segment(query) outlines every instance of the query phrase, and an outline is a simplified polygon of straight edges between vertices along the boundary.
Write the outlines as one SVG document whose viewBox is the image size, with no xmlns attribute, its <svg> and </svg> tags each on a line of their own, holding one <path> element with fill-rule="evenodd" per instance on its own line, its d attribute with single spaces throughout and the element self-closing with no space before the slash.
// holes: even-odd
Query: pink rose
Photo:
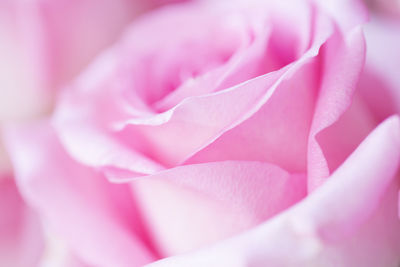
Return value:
<svg viewBox="0 0 400 267">
<path fill-rule="evenodd" d="M 2 60 L 0 64 L 0 82 L 1 86 L 0 111 L 0 123 L 6 121 L 30 118 L 47 112 L 54 96 L 54 90 L 75 76 L 99 52 L 114 41 L 121 32 L 124 26 L 136 16 L 148 9 L 165 0 L 152 0 L 148 1 L 136 0 L 117 0 L 113 1 L 101 0 L 57 0 L 53 1 L 43 0 L 24 1 L 20 0 L 3 0 L 0 4 L 0 56 Z"/>
<path fill-rule="evenodd" d="M 107 46 L 114 42 L 126 24 L 139 14 L 165 0 L 153 0 L 149 1 L 135 0 L 117 0 L 113 1 L 101 0 L 82 0 L 78 1 L 64 0 L 35 0 L 31 1 L 15 0 L 2 0 L 0 5 L 0 124 L 36 118 L 50 113 L 57 92 L 60 87 L 78 74 L 94 56 Z M 3 152 L 0 143 L 0 171 L 9 168 Z"/>
<path fill-rule="evenodd" d="M 64 242 L 81 266 L 141 266 L 165 257 L 151 266 L 397 266 L 400 261 L 400 222 L 398 216 L 400 141 L 400 120 L 397 114 L 388 118 L 395 110 L 385 111 L 382 103 L 371 99 L 379 99 L 379 87 L 365 87 L 362 81 L 370 75 L 363 69 L 365 61 L 365 41 L 361 25 L 366 20 L 366 11 L 358 1 L 234 1 L 202 1 L 171 6 L 152 12 L 133 23 L 118 42 L 99 57 L 63 91 L 52 119 L 7 130 L 7 144 L 21 193 L 48 225 Z"/>
<path fill-rule="evenodd" d="M 76 76 L 95 55 L 115 41 L 126 25 L 135 17 L 152 8 L 171 1 L 159 0 L 117 0 L 113 1 L 97 0 L 82 0 L 78 1 L 64 0 L 35 0 L 31 1 L 13 0 L 2 0 L 0 5 L 0 129 L 18 121 L 26 121 L 50 114 L 54 100 L 61 86 Z M 2 137 L 0 132 L 0 266 L 22 267 L 35 266 L 41 261 L 41 267 L 54 266 L 47 258 L 48 250 L 47 239 L 47 229 L 42 233 L 40 221 L 36 213 L 30 211 L 20 194 L 13 179 L 12 168 L 7 154 L 4 150 Z M 74 260 L 72 256 L 68 259 Z"/>
</svg>

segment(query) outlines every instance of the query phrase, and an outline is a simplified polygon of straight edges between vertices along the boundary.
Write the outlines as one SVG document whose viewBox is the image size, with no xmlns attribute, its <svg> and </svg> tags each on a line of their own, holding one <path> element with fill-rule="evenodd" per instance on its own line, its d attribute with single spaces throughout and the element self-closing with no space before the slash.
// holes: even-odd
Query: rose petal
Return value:
<svg viewBox="0 0 400 267">
<path fill-rule="evenodd" d="M 314 59 L 301 66 L 290 78 L 281 82 L 272 95 L 263 105 L 259 110 L 246 120 L 231 129 L 226 131 L 207 146 L 196 153 L 191 157 L 185 161 L 185 164 L 202 163 L 213 161 L 234 160 L 251 160 L 267 162 L 275 164 L 291 172 L 305 172 L 306 168 L 308 135 L 314 110 L 314 104 L 317 94 L 318 86 L 316 80 L 319 64 L 318 60 Z"/>
<path fill-rule="evenodd" d="M 316 138 L 318 134 L 338 120 L 341 115 L 347 110 L 351 103 L 353 94 L 355 90 L 364 63 L 365 53 L 365 44 L 361 28 L 359 27 L 346 34 L 343 39 L 340 35 L 333 36 L 333 40 L 327 44 L 323 52 L 325 56 L 321 86 L 316 106 L 309 139 L 308 156 L 309 190 L 312 190 L 319 186 L 329 175 L 329 170 L 327 161 L 323 154 L 323 148 L 318 142 Z M 336 145 L 335 141 L 329 144 Z"/>
<path fill-rule="evenodd" d="M 114 80 L 116 73 L 112 72 L 118 64 L 118 47 L 112 50 L 99 60 L 89 72 L 76 82 L 73 88 L 63 96 L 61 103 L 54 118 L 57 130 L 63 143 L 74 158 L 87 164 L 89 159 L 84 155 L 92 155 L 99 154 L 103 151 L 112 151 L 113 157 L 119 158 L 117 149 L 123 154 L 128 155 L 125 151 L 137 151 L 139 155 L 130 156 L 131 168 L 124 167 L 114 162 L 103 162 L 103 155 L 96 155 L 89 165 L 99 167 L 115 167 L 125 169 L 138 173 L 145 172 L 137 165 L 146 165 L 145 161 L 156 161 L 165 167 L 176 166 L 212 142 L 222 134 L 246 120 L 261 108 L 271 97 L 283 81 L 288 80 L 305 65 L 314 59 L 318 54 L 319 49 L 332 33 L 333 29 L 332 22 L 325 17 L 318 16 L 316 20 L 315 31 L 310 48 L 296 61 L 277 71 L 263 75 L 223 90 L 199 96 L 188 97 L 172 108 L 162 113 L 156 114 L 143 110 L 141 116 L 126 115 L 121 109 L 121 86 L 118 80 Z M 101 139 L 107 138 L 108 142 L 102 142 L 102 150 L 87 146 L 95 136 L 96 131 Z M 118 124 L 117 131 L 109 128 Z M 76 133 L 79 128 L 79 137 Z M 153 172 L 158 170 L 154 167 Z"/>
<path fill-rule="evenodd" d="M 0 4 L 0 71 L 0 122 L 7 122 L 15 120 L 27 120 L 48 114 L 52 107 L 57 91 L 78 74 L 100 51 L 114 42 L 129 21 L 145 11 L 168 1 L 154 0 L 83 0 L 79 1 L 61 0 L 34 0 L 30 1 L 16 0 L 2 0 Z"/>
<path fill-rule="evenodd" d="M 188 251 L 232 235 L 258 224 L 280 212 L 298 201 L 306 195 L 306 180 L 304 174 L 291 174 L 276 166 L 260 162 L 240 161 L 226 161 L 182 166 L 167 170 L 154 175 L 136 179 L 128 179 L 123 182 L 130 181 L 134 192 L 140 204 L 140 208 L 145 218 L 151 232 L 163 255 L 172 255 Z"/>
<path fill-rule="evenodd" d="M 343 32 L 347 32 L 352 30 L 361 24 L 365 23 L 368 19 L 368 10 L 364 5 L 362 0 L 314 0 L 318 5 L 324 9 L 331 16 L 337 21 L 340 27 Z"/>
<path fill-rule="evenodd" d="M 398 179 L 394 179 L 399 169 L 400 149 L 400 117 L 392 117 L 383 123 L 371 133 L 350 157 L 338 169 L 327 182 L 303 201 L 289 210 L 262 225 L 239 236 L 229 239 L 211 247 L 189 254 L 165 259 L 149 266 L 312 266 L 341 266 L 345 267 L 360 266 L 372 267 L 377 266 L 397 266 L 399 262 L 400 244 L 400 224 L 397 214 L 397 192 L 399 187 Z"/>
<path fill-rule="evenodd" d="M 366 68 L 361 78 L 361 82 L 359 87 L 362 94 L 369 106 L 380 120 L 396 112 L 400 114 L 400 78 L 397 71 L 400 67 L 400 53 L 398 48 L 400 45 L 400 22 L 395 20 L 391 20 L 383 17 L 375 16 L 370 19 L 372 20 L 365 27 L 365 33 L 367 44 L 367 53 Z"/>
<path fill-rule="evenodd" d="M 43 251 L 44 243 L 40 221 L 38 216 L 29 208 L 21 197 L 14 180 L 8 176 L 4 177 L 0 177 L 0 266 L 10 266 L 17 267 L 36 266 L 38 263 Z"/>
<path fill-rule="evenodd" d="M 59 236 L 64 239 L 77 255 L 90 265 L 101 266 L 140 266 L 154 259 L 154 254 L 148 250 L 142 228 L 128 188 L 124 186 L 114 186 L 94 171 L 76 163 L 69 158 L 58 142 L 47 121 L 34 125 L 22 127 L 18 129 L 9 130 L 7 143 L 15 169 L 16 177 L 26 198 L 40 213 Z"/>
</svg>

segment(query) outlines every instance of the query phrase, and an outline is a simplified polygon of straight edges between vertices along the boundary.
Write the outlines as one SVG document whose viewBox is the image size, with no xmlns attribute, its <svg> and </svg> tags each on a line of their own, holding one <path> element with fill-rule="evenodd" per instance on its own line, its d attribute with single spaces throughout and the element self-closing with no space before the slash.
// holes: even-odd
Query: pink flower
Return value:
<svg viewBox="0 0 400 267">
<path fill-rule="evenodd" d="M 395 266 L 400 262 L 400 222 L 398 216 L 400 141 L 400 120 L 395 110 L 379 101 L 379 87 L 368 87 L 369 68 L 374 66 L 372 53 L 385 50 L 367 52 L 367 67 L 364 71 L 366 50 L 362 24 L 366 19 L 366 11 L 358 1 L 234 1 L 203 1 L 169 6 L 145 15 L 131 24 L 120 40 L 90 64 L 89 68 L 65 88 L 58 102 L 53 118 L 7 130 L 7 145 L 20 189 L 27 201 L 60 237 L 80 264 L 109 267 L 140 266 L 164 258 L 151 266 Z"/>
<path fill-rule="evenodd" d="M 172 1 L 156 0 L 145 1 L 137 0 L 117 0 L 113 1 L 95 0 L 81 0 L 77 1 L 65 0 L 34 0 L 30 1 L 16 0 L 1 0 L 0 5 L 0 126 L 1 131 L 7 124 L 30 120 L 50 114 L 57 94 L 62 85 L 76 76 L 94 56 L 107 46 L 114 42 L 122 31 L 124 26 L 134 18 L 144 12 L 161 4 Z M 24 201 L 13 179 L 12 168 L 7 154 L 4 150 L 3 138 L 0 132 L 0 266 L 22 267 L 37 266 L 39 261 L 42 261 L 48 251 L 40 225 L 43 218 L 39 218 L 28 206 Z M 68 258 L 75 261 L 71 254 Z"/>
<path fill-rule="evenodd" d="M 148 1 L 136 0 L 118 0 L 114 1 L 100 0 L 83 0 L 79 1 L 61 0 L 50 1 L 42 0 L 25 1 L 21 0 L 3 0 L 0 4 L 0 30 L 1 38 L 0 55 L 1 59 L 0 70 L 1 97 L 0 107 L 0 122 L 31 118 L 49 111 L 54 95 L 54 91 L 77 75 L 97 53 L 116 40 L 125 25 L 138 15 L 161 2 L 168 2 L 161 0 L 152 0 Z"/>
<path fill-rule="evenodd" d="M 103 49 L 115 41 L 125 25 L 138 15 L 161 2 L 169 2 L 160 0 L 142 1 L 118 0 L 114 1 L 100 0 L 83 0 L 79 1 L 61 0 L 50 1 L 42 0 L 25 1 L 21 0 L 5 0 L 0 2 L 0 125 L 17 121 L 24 121 L 47 115 L 51 112 L 58 89 L 78 74 L 89 61 Z M 0 170 L 8 168 L 6 160 L 0 144 Z"/>
</svg>

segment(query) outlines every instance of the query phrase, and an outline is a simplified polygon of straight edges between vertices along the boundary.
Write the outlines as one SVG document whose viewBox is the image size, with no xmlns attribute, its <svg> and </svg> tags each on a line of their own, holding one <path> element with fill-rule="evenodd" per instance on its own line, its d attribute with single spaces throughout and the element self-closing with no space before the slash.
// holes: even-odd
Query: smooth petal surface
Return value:
<svg viewBox="0 0 400 267">
<path fill-rule="evenodd" d="M 381 120 L 394 113 L 400 113 L 400 76 L 397 74 L 400 67 L 400 52 L 398 48 L 400 45 L 400 19 L 391 19 L 376 15 L 371 17 L 371 21 L 365 26 L 365 33 L 367 44 L 367 51 L 366 66 L 359 85 L 359 89 L 369 107 L 376 115 L 377 119 Z"/>
<path fill-rule="evenodd" d="M 150 33 L 157 24 L 148 18 L 132 29 L 122 42 L 123 45 L 114 47 L 94 64 L 92 68 L 79 79 L 62 98 L 54 119 L 58 133 L 67 149 L 77 160 L 96 167 L 115 167 L 129 170 L 135 173 L 149 173 L 157 171 L 157 167 L 145 170 L 138 165 L 149 166 L 148 162 L 153 161 L 157 162 L 163 167 L 177 166 L 214 141 L 225 132 L 236 127 L 251 117 L 267 103 L 274 94 L 281 95 L 274 98 L 282 98 L 290 94 L 291 87 L 297 86 L 299 77 L 303 74 L 305 78 L 295 93 L 303 99 L 299 105 L 307 106 L 304 110 L 300 107 L 289 107 L 296 97 L 292 96 L 283 107 L 291 110 L 286 117 L 300 133 L 293 146 L 286 144 L 290 159 L 284 160 L 283 151 L 276 161 L 269 156 L 259 156 L 260 152 L 252 152 L 250 147 L 248 154 L 254 154 L 253 160 L 263 160 L 267 159 L 279 164 L 291 171 L 304 171 L 307 133 L 316 92 L 314 91 L 317 81 L 315 72 L 319 50 L 333 32 L 334 24 L 328 18 L 313 14 L 310 7 L 298 4 L 307 19 L 300 16 L 299 23 L 299 31 L 305 36 L 297 37 L 289 36 L 296 45 L 286 50 L 264 55 L 257 51 L 263 48 L 267 50 L 273 45 L 278 45 L 286 41 L 290 41 L 279 35 L 281 28 L 286 29 L 281 19 L 273 20 L 275 14 L 270 17 L 256 13 L 255 25 L 249 24 L 258 35 L 253 38 L 263 44 L 246 47 L 247 53 L 254 55 L 262 55 L 261 59 L 240 61 L 237 68 L 248 80 L 230 87 L 200 95 L 188 96 L 171 108 L 161 113 L 154 112 L 137 96 L 134 103 L 127 103 L 125 91 L 134 92 L 141 83 L 137 84 L 126 78 L 126 66 L 132 65 L 131 61 L 125 62 L 130 47 L 135 47 L 133 41 L 135 36 L 141 37 L 146 28 Z M 278 70 L 264 73 L 254 78 L 253 74 L 247 66 L 259 66 L 263 60 L 268 61 L 270 56 L 280 53 L 290 59 Z M 175 8 L 168 9 L 159 15 L 169 18 L 174 15 L 186 18 L 187 14 L 181 11 L 194 13 L 197 18 L 198 12 L 194 5 L 179 9 Z M 114 159 L 129 158 L 130 168 L 104 159 L 104 151 L 109 151 Z M 105 140 L 102 144 L 101 149 L 88 146 L 93 138 Z M 278 147 L 294 136 L 290 135 L 281 138 L 270 151 L 276 151 Z M 267 105 L 268 113 L 272 113 L 279 108 L 279 100 Z M 270 148 L 275 142 L 277 137 L 271 134 L 263 148 Z M 278 33 L 270 33 L 269 26 L 265 25 L 267 18 L 272 20 L 273 30 Z M 271 114 L 271 124 L 278 124 L 280 117 Z M 286 12 L 296 17 L 296 11 L 284 5 Z M 264 34 L 270 35 L 272 44 L 265 42 Z M 229 156 L 219 160 L 241 159 Z M 257 127 L 255 119 L 249 128 Z M 279 43 L 272 43 L 273 38 L 278 38 Z M 135 151 L 136 155 L 124 156 L 134 153 L 125 151 Z M 310 36 L 311 29 L 315 29 L 314 35 Z M 297 158 L 304 158 L 298 162 L 293 161 Z M 297 115 L 295 109 L 302 111 Z M 265 6 L 261 6 L 264 10 L 269 10 Z M 264 128 L 256 131 L 263 132 Z M 150 86 L 148 90 L 155 90 Z M 263 139 L 264 135 L 257 139 Z"/>
<path fill-rule="evenodd" d="M 234 160 L 252 160 L 272 163 L 282 167 L 291 172 L 306 172 L 307 152 L 308 135 L 314 110 L 314 104 L 318 89 L 316 81 L 319 63 L 318 59 L 313 58 L 298 69 L 288 78 L 281 81 L 274 91 L 269 99 L 251 116 L 236 126 L 224 132 L 202 149 L 200 149 L 184 162 L 185 164 L 202 163 L 213 161 Z"/>
<path fill-rule="evenodd" d="M 341 30 L 345 33 L 350 31 L 362 24 L 366 22 L 368 18 L 368 10 L 364 5 L 362 0 L 314 0 L 314 2 L 322 8 L 331 16 L 332 16 L 339 25 Z"/>
<path fill-rule="evenodd" d="M 142 16 L 129 26 L 120 40 L 101 53 L 78 78 L 74 78 L 93 57 L 114 41 L 128 22 L 139 14 L 170 1 L 166 0 L 81 0 L 15 0 L 0 2 L 0 59 L 0 96 L 0 127 L 6 130 L 0 145 L 0 157 L 3 142 L 10 154 L 15 180 L 0 178 L 0 233 L 0 264 L 23 266 L 36 265 L 40 253 L 40 267 L 77 267 L 194 266 L 264 266 L 397 267 L 400 262 L 400 228 L 399 211 L 400 117 L 392 116 L 373 130 L 387 116 L 400 111 L 397 42 L 398 22 L 375 20 L 367 27 L 369 47 L 367 66 L 364 70 L 366 50 L 362 24 L 368 16 L 360 0 L 306 0 L 270 1 L 264 0 L 188 1 L 184 4 L 168 6 Z M 7 128 L 3 122 L 48 114 L 52 108 L 56 88 L 63 88 L 51 119 Z M 19 194 L 38 212 L 45 227 L 45 242 L 37 223 Z M 0 169 L 9 169 L 11 165 L 5 160 L 0 159 Z M 384 48 L 380 40 L 389 42 Z"/>
<path fill-rule="evenodd" d="M 122 31 L 125 25 L 138 15 L 156 6 L 171 1 L 148 0 L 118 0 L 114 1 L 100 0 L 52 0 L 36 0 L 30 1 L 18 0 L 12 1 L 6 0 L 0 2 L 0 55 L 2 59 L 0 63 L 0 123 L 16 120 L 26 120 L 47 114 L 53 106 L 55 95 L 65 84 L 73 78 L 103 49 L 114 42 Z"/>
<path fill-rule="evenodd" d="M 31 208 L 26 205 L 19 192 L 13 179 L 8 175 L 3 178 L 3 173 L 0 178 L 0 266 L 24 267 L 37 265 L 42 255 L 44 246 L 44 240 L 40 221 L 38 216 Z"/>
<path fill-rule="evenodd" d="M 240 161 L 226 161 L 182 166 L 164 171 L 157 174 L 141 178 L 134 179 L 131 183 L 132 188 L 153 238 L 164 256 L 172 255 L 193 250 L 231 236 L 256 225 L 266 220 L 289 207 L 304 197 L 306 193 L 306 178 L 304 174 L 291 174 L 276 166 L 260 162 Z"/>
<path fill-rule="evenodd" d="M 323 151 L 323 155 L 330 173 L 334 172 L 356 148 L 362 141 L 379 123 L 375 116 L 368 107 L 361 96 L 359 91 L 356 91 L 352 97 L 351 104 L 347 110 L 340 116 L 336 122 L 326 128 L 317 135 L 316 138 Z"/>
<path fill-rule="evenodd" d="M 19 129 L 10 130 L 8 134 L 9 151 L 16 171 L 16 178 L 25 197 L 47 222 L 50 227 L 73 249 L 73 253 L 90 265 L 110 267 L 129 266 L 140 266 L 154 260 L 154 256 L 145 245 L 145 237 L 134 206 L 134 202 L 126 186 L 110 184 L 95 171 L 82 166 L 70 159 L 59 144 L 51 128 L 46 121 L 32 126 L 26 126 Z"/>
<path fill-rule="evenodd" d="M 28 45 L 37 42 L 36 38 L 41 34 L 36 22 L 31 13 L 23 11 L 29 10 L 30 3 L 20 1 L 1 1 L 0 6 L 0 56 L 2 60 L 0 62 L 0 123 L 29 118 L 33 118 L 46 113 L 51 101 L 52 97 L 46 89 L 42 78 L 41 67 L 36 65 L 37 57 L 42 51 L 37 51 L 32 52 Z M 22 27 L 29 25 L 29 32 L 33 40 L 27 40 L 28 38 L 22 34 Z M 23 21 L 20 20 L 23 16 Z"/>
<path fill-rule="evenodd" d="M 125 25 L 131 21 L 134 17 L 153 6 L 158 1 L 124 0 L 109 1 L 105 0 L 94 1 L 90 0 L 74 1 L 58 0 L 54 1 L 40 0 L 34 0 L 26 8 L 33 13 L 41 30 L 42 37 L 44 43 L 45 47 L 42 48 L 45 54 L 43 60 L 46 79 L 53 85 L 59 86 L 73 77 L 86 66 L 91 59 L 103 49 L 115 41 L 123 29 Z"/>
<path fill-rule="evenodd" d="M 400 223 L 398 217 L 397 193 L 399 186 L 398 176 L 400 153 L 400 122 L 399 117 L 391 117 L 370 134 L 350 157 L 338 169 L 325 184 L 297 205 L 266 223 L 241 235 L 225 241 L 212 247 L 185 255 L 169 258 L 149 266 L 312 266 L 365 266 L 369 267 L 378 266 L 397 266 L 399 262 L 400 244 Z M 357 195 L 353 192 L 357 187 Z"/>
<path fill-rule="evenodd" d="M 358 27 L 342 38 L 339 34 L 333 36 L 331 42 L 328 43 L 324 50 L 325 58 L 322 68 L 323 68 L 320 91 L 318 97 L 310 133 L 308 149 L 308 160 L 309 190 L 312 190 L 322 184 L 325 179 L 329 176 L 330 172 L 327 160 L 323 154 L 323 147 L 317 141 L 317 135 L 325 129 L 335 123 L 344 112 L 348 109 L 351 104 L 353 95 L 365 60 L 365 43 L 361 28 Z M 331 139 L 328 145 L 336 146 L 336 143 Z"/>
</svg>

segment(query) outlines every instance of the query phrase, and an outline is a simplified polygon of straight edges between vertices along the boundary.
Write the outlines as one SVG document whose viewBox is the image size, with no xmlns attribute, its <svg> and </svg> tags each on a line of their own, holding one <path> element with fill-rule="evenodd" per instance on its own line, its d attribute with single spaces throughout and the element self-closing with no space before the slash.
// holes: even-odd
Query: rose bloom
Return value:
<svg viewBox="0 0 400 267">
<path fill-rule="evenodd" d="M 398 213 L 400 142 L 400 121 L 396 104 L 388 105 L 387 99 L 399 103 L 394 70 L 385 70 L 385 64 L 373 55 L 391 51 L 376 45 L 372 32 L 364 39 L 363 24 L 367 18 L 366 8 L 359 1 L 291 1 L 233 0 L 229 1 L 201 1 L 172 5 L 148 13 L 131 24 L 120 40 L 97 57 L 79 77 L 64 87 L 51 118 L 7 128 L 6 139 L 20 193 L 73 256 L 61 259 L 62 266 L 189 266 L 397 266 L 400 262 L 400 224 Z M 390 86 L 382 86 L 377 80 L 390 82 Z"/>
<path fill-rule="evenodd" d="M 82 0 L 78 1 L 64 0 L 35 0 L 31 1 L 13 0 L 1 0 L 0 6 L 0 130 L 6 125 L 20 121 L 29 121 L 45 115 L 50 114 L 55 99 L 62 85 L 75 77 L 89 62 L 96 55 L 104 48 L 114 42 L 129 22 L 134 18 L 150 9 L 171 1 L 161 0 L 142 1 L 138 0 L 117 0 L 113 1 L 93 0 Z M 0 266 L 15 267 L 37 266 L 40 260 L 44 267 L 44 259 L 51 266 L 55 266 L 54 262 L 46 260 L 49 253 L 44 252 L 47 233 L 43 233 L 40 221 L 36 213 L 25 203 L 20 194 L 13 179 L 12 168 L 7 154 L 4 150 L 2 137 L 0 133 Z"/>
</svg>

